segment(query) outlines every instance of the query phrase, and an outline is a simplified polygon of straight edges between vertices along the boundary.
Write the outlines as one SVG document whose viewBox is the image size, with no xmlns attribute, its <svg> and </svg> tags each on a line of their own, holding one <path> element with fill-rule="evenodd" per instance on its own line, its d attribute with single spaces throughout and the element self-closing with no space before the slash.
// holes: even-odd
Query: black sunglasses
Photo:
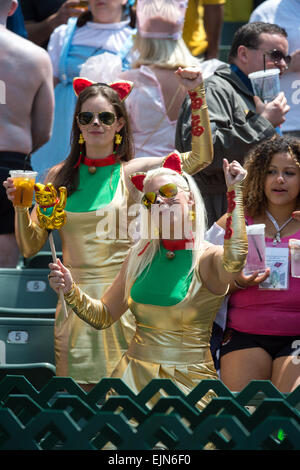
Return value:
<svg viewBox="0 0 300 470">
<path fill-rule="evenodd" d="M 273 62 L 277 65 L 282 59 L 285 61 L 287 66 L 289 66 L 291 62 L 291 56 L 289 55 L 285 56 L 283 52 L 279 50 L 275 49 L 267 51 L 264 51 L 264 55 L 268 55 Z"/>
<path fill-rule="evenodd" d="M 93 112 L 86 111 L 82 112 L 79 112 L 77 116 L 78 120 L 81 125 L 87 125 L 91 123 L 92 123 L 96 116 L 102 124 L 107 125 L 105 126 L 110 126 L 115 122 L 116 118 L 115 114 L 111 112 L 105 111 L 107 112 Z"/>
</svg>

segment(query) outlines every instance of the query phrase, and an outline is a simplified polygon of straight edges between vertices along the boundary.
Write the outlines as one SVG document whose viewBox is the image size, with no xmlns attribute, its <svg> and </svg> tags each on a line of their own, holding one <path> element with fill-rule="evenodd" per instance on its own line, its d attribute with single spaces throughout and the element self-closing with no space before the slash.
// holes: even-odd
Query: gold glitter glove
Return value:
<svg viewBox="0 0 300 470">
<path fill-rule="evenodd" d="M 191 129 L 192 139 L 191 144 L 192 148 L 191 152 L 181 153 L 182 169 L 188 174 L 192 175 L 198 172 L 210 164 L 213 159 L 213 148 L 210 123 L 207 105 L 205 98 L 205 91 L 203 83 L 193 90 L 189 90 L 189 94 L 191 99 Z"/>
<path fill-rule="evenodd" d="M 68 293 L 64 295 L 66 303 L 70 305 L 75 314 L 81 319 L 96 329 L 100 330 L 108 328 L 112 325 L 114 321 L 107 307 L 99 300 L 93 299 L 86 294 L 73 282 L 71 289 Z"/>
<path fill-rule="evenodd" d="M 28 208 L 15 207 L 15 232 L 17 243 L 21 252 L 24 257 L 30 257 L 37 253 L 42 248 L 46 241 L 48 237 L 48 232 L 44 229 L 39 226 L 39 224 L 31 219 Z"/>
<path fill-rule="evenodd" d="M 227 213 L 227 218 L 224 239 L 224 247 L 223 264 L 226 271 L 232 273 L 241 271 L 245 264 L 248 251 L 248 243 L 246 231 L 244 212 L 243 206 L 242 187 L 243 181 L 229 187 L 227 193 L 228 208 Z"/>
</svg>

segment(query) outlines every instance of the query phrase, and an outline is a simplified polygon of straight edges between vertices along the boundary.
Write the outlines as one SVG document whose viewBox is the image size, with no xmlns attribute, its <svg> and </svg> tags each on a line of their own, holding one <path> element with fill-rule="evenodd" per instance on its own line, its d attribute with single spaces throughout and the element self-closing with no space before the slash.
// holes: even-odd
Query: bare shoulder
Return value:
<svg viewBox="0 0 300 470">
<path fill-rule="evenodd" d="M 31 72 L 31 80 L 46 72 L 47 74 L 51 71 L 52 67 L 51 60 L 46 50 L 30 41 L 20 36 L 10 32 L 13 35 L 7 37 L 7 42 L 13 41 L 13 45 L 10 49 L 11 59 L 15 60 L 19 67 L 22 67 L 25 71 L 30 70 Z"/>
</svg>

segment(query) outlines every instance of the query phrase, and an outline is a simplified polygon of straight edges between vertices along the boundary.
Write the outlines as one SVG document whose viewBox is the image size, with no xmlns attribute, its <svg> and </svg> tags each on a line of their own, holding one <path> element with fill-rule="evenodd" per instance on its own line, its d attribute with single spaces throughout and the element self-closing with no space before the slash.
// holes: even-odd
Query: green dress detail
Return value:
<svg viewBox="0 0 300 470">
<path fill-rule="evenodd" d="M 163 306 L 170 306 L 175 305 L 182 301 L 186 296 L 192 279 L 192 273 L 190 273 L 192 262 L 192 250 L 176 250 L 174 259 L 168 259 L 166 256 L 168 250 L 161 244 L 159 249 L 155 255 L 150 267 L 147 266 L 143 272 L 136 280 L 131 289 L 131 298 L 138 303 Z"/>
<path fill-rule="evenodd" d="M 73 212 L 88 212 L 97 210 L 106 206 L 111 202 L 117 189 L 120 178 L 120 162 L 114 164 L 101 167 L 97 167 L 96 174 L 90 174 L 87 165 L 81 164 L 79 170 L 79 187 L 74 193 L 67 198 L 66 211 Z"/>
</svg>

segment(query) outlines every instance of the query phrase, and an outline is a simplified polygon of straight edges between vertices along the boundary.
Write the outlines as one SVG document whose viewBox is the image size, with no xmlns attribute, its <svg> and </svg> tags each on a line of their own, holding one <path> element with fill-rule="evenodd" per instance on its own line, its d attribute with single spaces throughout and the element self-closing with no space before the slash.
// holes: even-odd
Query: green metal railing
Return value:
<svg viewBox="0 0 300 470">
<path fill-rule="evenodd" d="M 86 393 L 70 378 L 53 377 L 40 391 L 34 388 L 28 380 L 21 376 L 6 376 L 0 383 L 0 450 L 36 450 L 43 449 L 80 450 L 103 449 L 107 448 L 121 450 L 145 450 L 160 447 L 171 450 L 203 450 L 208 443 L 212 443 L 217 449 L 230 450 L 281 450 L 300 449 L 300 387 L 290 394 L 282 394 L 268 381 L 253 381 L 239 393 L 231 393 L 220 380 L 204 380 L 186 397 L 171 380 L 154 379 L 136 396 L 120 379 L 102 379 L 90 393 Z M 201 412 L 195 405 L 210 389 L 217 394 Z M 162 388 L 167 396 L 160 399 L 151 410 L 147 405 L 148 401 Z M 109 390 L 114 390 L 114 395 L 104 398 Z"/>
</svg>

